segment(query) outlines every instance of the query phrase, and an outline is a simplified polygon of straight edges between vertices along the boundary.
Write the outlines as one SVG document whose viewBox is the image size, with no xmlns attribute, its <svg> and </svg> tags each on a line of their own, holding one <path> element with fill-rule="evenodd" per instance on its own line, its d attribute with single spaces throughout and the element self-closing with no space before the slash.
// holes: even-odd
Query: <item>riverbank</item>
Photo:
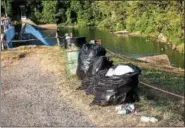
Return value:
<svg viewBox="0 0 185 128">
<path fill-rule="evenodd" d="M 162 33 L 157 36 L 153 34 L 144 34 L 140 32 L 130 32 L 126 30 L 120 31 L 114 31 L 104 28 L 99 28 L 96 26 L 93 27 L 96 28 L 100 30 L 105 30 L 114 35 L 119 36 L 126 37 L 130 36 L 133 37 L 131 36 L 136 37 L 142 37 L 149 41 L 150 40 L 157 43 L 161 43 L 166 45 L 171 49 L 177 51 L 181 54 L 184 54 L 184 43 L 182 43 L 178 45 L 175 44 L 171 42 L 168 42 L 168 38 L 162 34 Z M 68 28 L 80 28 L 80 26 L 76 25 L 67 25 L 61 24 L 57 27 L 61 28 L 59 27 Z M 89 27 L 91 26 L 87 26 L 85 27 Z"/>
<path fill-rule="evenodd" d="M 77 25 L 70 25 L 62 24 L 63 23 L 57 25 L 59 26 L 56 27 L 61 28 L 77 28 L 79 26 Z"/>
<path fill-rule="evenodd" d="M 167 37 L 162 34 L 162 33 L 157 36 L 152 34 L 148 34 L 147 36 L 147 34 L 143 34 L 139 32 L 129 32 L 126 30 L 121 31 L 109 32 L 111 33 L 118 36 L 124 36 L 122 37 L 127 36 L 134 36 L 146 38 L 147 40 L 151 40 L 156 42 L 159 43 L 163 43 L 167 45 L 172 49 L 177 51 L 183 54 L 184 52 L 184 43 L 178 44 L 180 45 L 175 45 L 174 43 L 166 41 L 169 39 Z"/>
<path fill-rule="evenodd" d="M 145 87 L 139 84 L 139 88 L 140 102 L 134 104 L 138 113 L 137 115 L 132 114 L 124 115 L 118 115 L 115 110 L 115 106 L 102 107 L 98 106 L 89 106 L 94 96 L 87 96 L 84 91 L 75 89 L 82 83 L 76 77 L 69 74 L 66 69 L 67 64 L 66 57 L 66 53 L 64 49 L 57 47 L 48 47 L 39 46 L 34 47 L 20 47 L 2 52 L 2 60 L 7 60 L 12 61 L 23 58 L 24 56 L 28 56 L 37 54 L 40 58 L 43 70 L 49 72 L 53 72 L 56 76 L 60 77 L 60 81 L 58 82 L 60 86 L 58 90 L 62 95 L 67 103 L 73 106 L 74 109 L 81 111 L 89 118 L 91 122 L 97 126 L 121 126 L 169 126 L 184 126 L 184 101 L 169 95 L 167 95 Z M 113 55 L 108 53 L 109 58 L 114 61 L 114 64 L 119 63 L 125 63 L 130 62 L 135 64 L 141 67 L 142 71 L 141 80 L 166 90 L 171 91 L 180 95 L 184 95 L 184 75 L 179 72 L 171 72 L 171 69 L 165 71 L 161 68 L 154 68 L 155 66 L 144 64 L 138 61 L 125 59 L 123 58 L 121 59 Z M 160 120 L 156 123 L 146 123 L 140 122 L 141 116 L 153 116 Z"/>
</svg>

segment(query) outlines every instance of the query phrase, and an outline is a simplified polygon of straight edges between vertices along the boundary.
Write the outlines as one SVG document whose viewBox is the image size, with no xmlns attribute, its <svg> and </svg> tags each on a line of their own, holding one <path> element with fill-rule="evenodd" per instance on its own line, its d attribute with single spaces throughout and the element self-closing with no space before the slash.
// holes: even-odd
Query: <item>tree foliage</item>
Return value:
<svg viewBox="0 0 185 128">
<path fill-rule="evenodd" d="M 113 31 L 125 29 L 132 32 L 138 31 L 145 34 L 149 34 L 153 35 L 157 37 L 161 33 L 168 37 L 168 41 L 178 44 L 183 42 L 183 36 L 182 32 L 184 27 L 184 1 L 180 0 L 174 1 L 164 1 L 160 0 L 150 1 L 110 1 L 80 0 L 70 0 L 66 1 L 62 0 L 21 0 L 26 2 L 27 11 L 31 19 L 39 23 L 52 23 L 73 25 L 86 26 L 95 26 L 101 28 L 109 29 Z M 8 3 L 8 15 L 13 16 L 16 11 L 15 7 L 19 3 L 14 0 L 8 0 L 14 2 L 11 7 L 10 4 L 11 2 Z"/>
</svg>

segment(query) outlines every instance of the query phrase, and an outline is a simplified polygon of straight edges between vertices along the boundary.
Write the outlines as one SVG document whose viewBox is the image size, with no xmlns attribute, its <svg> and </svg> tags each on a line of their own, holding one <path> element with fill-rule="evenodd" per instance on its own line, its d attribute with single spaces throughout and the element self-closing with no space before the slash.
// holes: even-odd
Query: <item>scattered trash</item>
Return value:
<svg viewBox="0 0 185 128">
<path fill-rule="evenodd" d="M 158 120 L 158 119 L 154 117 L 150 117 L 150 122 L 154 123 L 159 121 Z"/>
<path fill-rule="evenodd" d="M 115 108 L 116 112 L 117 111 L 122 109 L 123 105 L 117 105 Z"/>
<path fill-rule="evenodd" d="M 123 114 L 128 114 L 129 112 L 129 111 L 125 109 L 122 109 L 118 111 L 118 114 L 125 115 Z"/>
<path fill-rule="evenodd" d="M 122 114 L 125 115 L 123 114 L 135 113 L 135 108 L 134 104 L 125 104 L 117 106 L 116 106 L 115 110 L 116 108 L 116 111 L 119 111 L 116 113 L 120 114 Z"/>
<path fill-rule="evenodd" d="M 141 122 L 152 122 L 153 123 L 158 122 L 158 119 L 154 117 L 150 117 L 142 116 L 141 118 Z"/>
</svg>

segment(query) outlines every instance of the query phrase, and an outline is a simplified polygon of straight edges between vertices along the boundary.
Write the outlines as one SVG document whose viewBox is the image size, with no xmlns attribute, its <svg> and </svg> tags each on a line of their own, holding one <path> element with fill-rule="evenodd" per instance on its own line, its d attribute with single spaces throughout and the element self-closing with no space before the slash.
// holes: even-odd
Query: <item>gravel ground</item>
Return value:
<svg viewBox="0 0 185 128">
<path fill-rule="evenodd" d="M 64 102 L 61 93 L 59 89 L 59 85 L 57 85 L 58 79 L 52 72 L 45 72 L 41 70 L 41 66 L 38 58 L 31 57 L 27 57 L 19 60 L 18 64 L 11 66 L 2 68 L 1 83 L 2 83 L 1 120 L 1 126 L 13 127 L 14 126 L 18 127 L 25 126 L 37 127 L 41 126 L 45 127 L 50 126 L 58 126 L 56 127 L 65 126 L 92 126 L 92 125 L 88 118 L 81 112 L 74 110 L 71 105 Z"/>
</svg>

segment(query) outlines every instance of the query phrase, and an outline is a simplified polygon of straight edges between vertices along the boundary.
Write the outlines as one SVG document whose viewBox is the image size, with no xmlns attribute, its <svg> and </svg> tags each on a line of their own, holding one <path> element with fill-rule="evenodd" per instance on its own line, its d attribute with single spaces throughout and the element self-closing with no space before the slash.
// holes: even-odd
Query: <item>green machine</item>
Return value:
<svg viewBox="0 0 185 128">
<path fill-rule="evenodd" d="M 79 49 L 70 49 L 66 50 L 67 52 L 67 70 L 70 72 L 68 73 L 75 75 L 73 74 L 77 74 L 76 73 L 78 62 Z"/>
<path fill-rule="evenodd" d="M 81 47 L 82 49 L 83 44 L 87 43 L 86 42 L 86 38 L 84 37 L 75 37 L 71 39 L 71 45 L 68 46 L 66 41 L 65 43 L 64 41 L 67 55 L 67 69 L 69 73 L 75 75 L 76 73 L 77 68 L 78 64 L 78 57 Z"/>
</svg>

